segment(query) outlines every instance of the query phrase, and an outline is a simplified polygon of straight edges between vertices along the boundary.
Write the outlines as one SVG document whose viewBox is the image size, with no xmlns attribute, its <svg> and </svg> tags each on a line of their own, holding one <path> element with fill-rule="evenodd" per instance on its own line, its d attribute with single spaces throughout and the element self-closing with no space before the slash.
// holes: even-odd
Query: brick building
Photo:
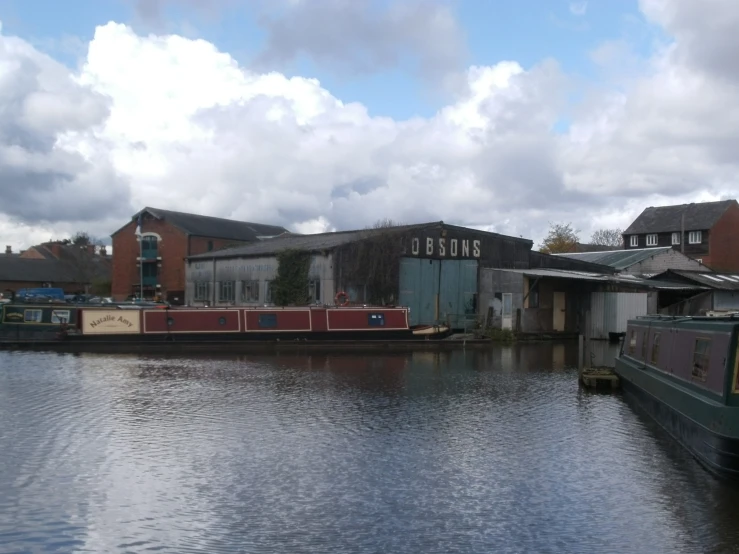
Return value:
<svg viewBox="0 0 739 554">
<path fill-rule="evenodd" d="M 124 300 L 130 296 L 139 296 L 143 272 L 143 298 L 159 297 L 173 303 L 183 303 L 185 286 L 185 259 L 189 256 L 241 245 L 289 233 L 284 227 L 245 222 L 147 207 L 132 216 L 131 221 L 112 234 L 113 253 L 112 294 L 116 300 Z M 141 244 L 135 230 L 140 217 Z"/>
<path fill-rule="evenodd" d="M 20 253 L 13 253 L 10 246 L 6 247 L 5 254 L 0 254 L 0 291 L 16 291 L 23 288 L 36 288 L 49 287 L 62 288 L 66 294 L 89 293 L 105 295 L 109 293 L 109 287 L 112 263 L 104 247 L 100 248 L 93 245 L 74 245 L 67 242 L 55 241 L 33 246 Z"/>
<path fill-rule="evenodd" d="M 739 202 L 732 200 L 698 203 L 646 208 L 623 233 L 625 249 L 665 246 L 669 246 L 700 262 L 714 271 L 739 271 Z"/>
</svg>

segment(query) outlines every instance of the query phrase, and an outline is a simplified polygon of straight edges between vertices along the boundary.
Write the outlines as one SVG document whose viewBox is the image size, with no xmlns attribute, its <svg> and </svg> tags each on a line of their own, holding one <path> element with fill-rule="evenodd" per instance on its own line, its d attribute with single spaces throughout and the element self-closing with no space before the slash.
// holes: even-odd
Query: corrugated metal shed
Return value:
<svg viewBox="0 0 739 554">
<path fill-rule="evenodd" d="M 592 292 L 591 297 L 591 339 L 609 339 L 609 333 L 622 333 L 626 332 L 627 321 L 638 316 L 647 315 L 648 302 L 647 293 L 601 292 Z"/>
<path fill-rule="evenodd" d="M 663 290 L 706 290 L 708 287 L 698 284 L 689 284 L 665 280 L 651 279 L 646 279 L 630 275 L 607 275 L 584 272 L 563 270 L 541 269 L 509 270 L 500 270 L 518 273 L 531 277 L 544 277 L 579 280 L 637 286 L 648 289 Z"/>
<path fill-rule="evenodd" d="M 655 276 L 655 279 L 671 279 L 693 283 L 710 289 L 727 290 L 735 291 L 739 290 L 739 274 L 735 273 L 726 273 L 704 272 L 677 270 L 669 270 Z"/>
<path fill-rule="evenodd" d="M 618 270 L 622 270 L 644 261 L 654 256 L 670 251 L 672 247 L 659 247 L 639 249 L 620 250 L 616 250 L 592 252 L 570 253 L 554 254 L 557 256 L 565 257 L 609 266 Z"/>
</svg>

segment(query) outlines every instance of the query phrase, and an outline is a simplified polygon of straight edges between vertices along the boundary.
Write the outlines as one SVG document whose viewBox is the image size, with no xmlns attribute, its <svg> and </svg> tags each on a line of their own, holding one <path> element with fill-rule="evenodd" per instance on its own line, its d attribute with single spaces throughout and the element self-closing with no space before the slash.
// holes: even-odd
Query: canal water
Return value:
<svg viewBox="0 0 739 554">
<path fill-rule="evenodd" d="M 616 394 L 596 394 L 578 388 L 575 344 L 526 344 L 480 351 L 389 353 L 174 356 L 80 355 L 0 352 L 0 552 L 343 553 L 638 553 L 739 552 L 739 496 L 736 488 L 714 479 L 663 432 Z M 612 361 L 615 350 L 600 344 L 592 354 Z"/>
</svg>

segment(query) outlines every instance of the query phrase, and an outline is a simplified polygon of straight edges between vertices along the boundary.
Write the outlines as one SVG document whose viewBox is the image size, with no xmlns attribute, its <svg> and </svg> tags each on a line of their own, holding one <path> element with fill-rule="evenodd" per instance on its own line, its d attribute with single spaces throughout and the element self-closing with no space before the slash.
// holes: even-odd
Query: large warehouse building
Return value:
<svg viewBox="0 0 739 554">
<path fill-rule="evenodd" d="M 411 324 L 427 324 L 439 321 L 449 322 L 455 328 L 463 327 L 466 321 L 477 318 L 480 267 L 519 269 L 537 267 L 612 272 L 610 267 L 532 252 L 532 241 L 438 222 L 422 224 L 310 235 L 295 235 L 264 240 L 243 246 L 187 257 L 185 302 L 190 305 L 260 305 L 277 303 L 275 281 L 278 276 L 279 258 L 287 252 L 303 252 L 306 257 L 305 303 L 328 304 L 344 302 L 344 295 L 353 303 L 395 304 L 411 307 Z"/>
</svg>

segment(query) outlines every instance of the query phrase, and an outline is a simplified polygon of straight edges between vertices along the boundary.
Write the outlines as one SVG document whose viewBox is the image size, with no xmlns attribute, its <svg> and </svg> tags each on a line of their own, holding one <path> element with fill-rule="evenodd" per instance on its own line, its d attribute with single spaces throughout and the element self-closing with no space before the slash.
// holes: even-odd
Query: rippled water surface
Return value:
<svg viewBox="0 0 739 554">
<path fill-rule="evenodd" d="M 739 497 L 737 489 L 715 480 L 648 420 L 617 395 L 594 394 L 578 389 L 572 346 L 548 344 L 438 353 L 151 357 L 0 352 L 0 552 L 123 552 L 436 553 L 581 552 L 586 553 L 739 552 Z"/>
</svg>

